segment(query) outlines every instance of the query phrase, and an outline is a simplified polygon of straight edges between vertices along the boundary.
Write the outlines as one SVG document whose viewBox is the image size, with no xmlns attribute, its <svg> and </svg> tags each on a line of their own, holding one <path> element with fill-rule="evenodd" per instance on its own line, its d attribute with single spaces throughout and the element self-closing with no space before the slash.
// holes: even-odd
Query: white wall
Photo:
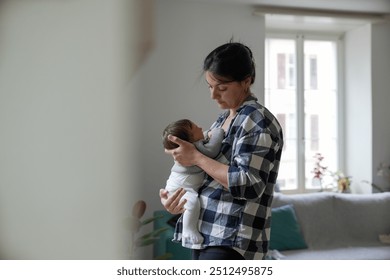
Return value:
<svg viewBox="0 0 390 280">
<path fill-rule="evenodd" d="M 389 77 L 390 69 L 390 61 L 387 56 L 390 45 L 390 23 L 377 23 L 366 25 L 348 32 L 345 37 L 346 77 L 346 158 L 347 173 L 353 177 L 353 189 L 357 192 L 371 192 L 371 185 L 362 183 L 363 179 L 372 182 L 386 189 L 390 189 L 389 182 L 382 178 L 377 176 L 377 169 L 381 162 L 389 164 L 390 160 L 390 127 L 388 121 L 390 117 L 390 111 L 387 106 L 390 102 L 390 95 L 389 91 L 390 85 Z"/>
<path fill-rule="evenodd" d="M 133 174 L 129 159 L 135 152 L 129 148 L 135 146 L 129 132 L 131 124 L 128 119 L 136 115 L 137 105 L 130 103 L 133 94 L 126 88 L 133 70 L 134 59 L 131 52 L 132 48 L 123 48 L 135 44 L 131 29 L 125 20 L 131 16 L 133 1 L 122 0 L 108 1 L 98 0 L 62 1 L 1 1 L 0 9 L 0 164 L 0 259 L 117 259 L 125 256 L 127 232 L 123 232 L 122 221 L 128 213 L 129 179 Z"/>
<path fill-rule="evenodd" d="M 139 86 L 142 90 L 143 108 L 147 108 L 142 112 L 142 152 L 143 156 L 140 165 L 143 189 L 151 210 L 162 209 L 157 190 L 164 187 L 173 163 L 172 158 L 164 153 L 161 139 L 162 131 L 168 123 L 180 118 L 190 118 L 201 125 L 204 129 L 208 128 L 221 112 L 213 100 L 212 101 L 202 73 L 203 60 L 209 52 L 218 46 L 229 41 L 231 37 L 248 45 L 253 50 L 257 64 L 257 81 L 253 91 L 262 98 L 264 83 L 263 70 L 264 32 L 264 19 L 252 16 L 252 10 L 249 6 L 233 5 L 226 4 L 196 3 L 191 1 L 169 0 L 160 0 L 156 2 L 155 17 L 155 46 L 152 54 L 137 74 Z"/>
<path fill-rule="evenodd" d="M 352 189 L 356 192 L 371 192 L 369 185 L 359 184 L 363 180 L 372 181 L 372 173 L 371 169 L 372 163 L 372 128 L 371 67 L 371 26 L 368 24 L 364 26 L 345 33 L 345 88 L 346 98 L 345 100 L 346 110 L 345 114 L 346 118 L 345 127 L 346 147 L 346 174 L 353 177 Z"/>
<path fill-rule="evenodd" d="M 373 163 L 372 170 L 374 183 L 390 191 L 390 181 L 376 175 L 380 163 L 390 164 L 390 126 L 389 122 L 390 118 L 390 112 L 389 108 L 390 104 L 390 81 L 389 77 L 390 71 L 390 61 L 389 57 L 390 43 L 390 22 L 385 23 L 380 23 L 372 25 L 372 109 L 372 119 L 373 149 L 372 153 Z"/>
</svg>

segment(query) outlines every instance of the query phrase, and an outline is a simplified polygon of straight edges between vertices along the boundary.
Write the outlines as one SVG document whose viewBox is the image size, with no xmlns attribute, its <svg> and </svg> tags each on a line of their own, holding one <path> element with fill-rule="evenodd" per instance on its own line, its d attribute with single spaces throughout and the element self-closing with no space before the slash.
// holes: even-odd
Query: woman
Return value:
<svg viewBox="0 0 390 280">
<path fill-rule="evenodd" d="M 211 93 L 211 98 L 216 101 L 219 107 L 226 110 L 210 128 L 221 127 L 225 132 L 225 137 L 222 143 L 221 153 L 218 159 L 212 159 L 198 152 L 192 144 L 173 136 L 168 138 L 180 147 L 165 152 L 173 156 L 174 160 L 185 166 L 191 166 L 196 165 L 205 171 L 207 176 L 199 192 L 201 211 L 199 222 L 199 229 L 204 237 L 202 249 L 193 249 L 193 259 L 264 259 L 267 253 L 270 234 L 270 225 L 271 205 L 275 183 L 277 178 L 283 143 L 282 130 L 277 120 L 265 107 L 258 103 L 256 98 L 252 95 L 250 88 L 255 79 L 255 66 L 251 50 L 243 44 L 231 42 L 214 49 L 204 60 L 204 74 Z M 185 192 L 181 189 L 169 198 L 166 191 L 160 190 L 161 202 L 168 211 L 173 214 L 183 213 L 185 201 L 179 202 Z M 179 220 L 176 229 L 174 240 L 181 241 L 181 221 Z"/>
</svg>

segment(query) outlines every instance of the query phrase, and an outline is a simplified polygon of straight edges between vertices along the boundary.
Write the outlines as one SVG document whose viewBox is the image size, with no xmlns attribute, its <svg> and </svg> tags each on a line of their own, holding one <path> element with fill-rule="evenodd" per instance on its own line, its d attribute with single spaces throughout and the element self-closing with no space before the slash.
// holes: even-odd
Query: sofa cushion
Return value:
<svg viewBox="0 0 390 280">
<path fill-rule="evenodd" d="M 321 192 L 317 193 L 287 195 L 279 193 L 275 194 L 272 207 L 278 207 L 289 204 L 294 205 L 295 212 L 307 245 L 311 249 L 316 249 L 344 247 L 361 245 L 376 246 L 380 246 L 379 237 L 380 234 L 390 234 L 390 219 L 387 218 L 390 212 L 390 193 L 366 194 L 346 194 L 338 193 Z"/>
<path fill-rule="evenodd" d="M 334 246 L 340 236 L 337 230 L 340 226 L 334 222 L 336 222 L 333 204 L 333 195 L 329 193 L 321 192 L 320 193 L 302 194 L 295 194 L 287 195 L 279 193 L 275 194 L 272 207 L 279 207 L 283 205 L 292 204 L 294 207 L 298 223 L 300 224 L 302 233 L 309 248 L 313 249 Z"/>
<path fill-rule="evenodd" d="M 270 250 L 285 250 L 302 249 L 307 248 L 305 241 L 301 233 L 300 226 L 297 221 L 293 205 L 287 205 L 272 209 L 271 227 L 270 246 Z"/>
<path fill-rule="evenodd" d="M 342 225 L 347 237 L 343 243 L 346 245 L 353 246 L 357 244 L 368 244 L 379 240 L 379 235 L 384 234 L 390 234 L 390 221 L 389 217 L 390 213 L 390 193 L 376 193 L 372 194 L 335 194 L 334 208 L 337 214 L 338 223 Z"/>
</svg>

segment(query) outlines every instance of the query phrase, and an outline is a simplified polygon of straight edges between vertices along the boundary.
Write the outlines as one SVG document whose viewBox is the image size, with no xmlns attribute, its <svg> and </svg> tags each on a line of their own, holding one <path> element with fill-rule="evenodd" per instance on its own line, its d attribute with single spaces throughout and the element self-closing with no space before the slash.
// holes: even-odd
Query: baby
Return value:
<svg viewBox="0 0 390 280">
<path fill-rule="evenodd" d="M 175 162 L 165 188 L 170 194 L 175 192 L 178 188 L 184 188 L 186 193 L 182 198 L 187 200 L 183 217 L 182 243 L 183 247 L 195 249 L 200 249 L 204 238 L 199 232 L 198 227 L 198 223 L 200 212 L 200 206 L 198 198 L 198 190 L 204 181 L 205 175 L 203 170 L 196 166 L 185 167 Z M 181 119 L 170 124 L 163 130 L 163 144 L 166 149 L 170 150 L 178 147 L 178 145 L 168 140 L 168 135 L 172 135 L 189 142 L 193 143 L 200 152 L 211 158 L 216 158 L 220 152 L 222 141 L 224 137 L 224 132 L 222 128 L 217 128 L 212 130 L 208 133 L 203 134 L 202 129 L 188 119 Z"/>
</svg>

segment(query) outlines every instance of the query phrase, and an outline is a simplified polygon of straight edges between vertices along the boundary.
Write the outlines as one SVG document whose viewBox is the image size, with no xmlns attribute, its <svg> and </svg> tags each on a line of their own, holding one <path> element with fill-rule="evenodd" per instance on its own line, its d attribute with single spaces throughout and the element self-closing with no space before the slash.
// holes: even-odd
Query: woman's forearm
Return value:
<svg viewBox="0 0 390 280">
<path fill-rule="evenodd" d="M 206 156 L 199 152 L 196 156 L 195 159 L 196 165 L 199 167 L 220 184 L 224 186 L 227 190 L 228 188 L 228 172 L 229 166 L 225 164 L 219 162 L 213 159 Z"/>
<path fill-rule="evenodd" d="M 191 166 L 196 165 L 202 169 L 215 180 L 222 185 L 228 190 L 228 172 L 229 166 L 219 162 L 213 159 L 206 156 L 196 149 L 194 145 L 175 136 L 169 135 L 168 139 L 173 142 L 179 145 L 179 147 L 175 149 L 171 150 L 166 150 L 166 153 L 173 155 L 174 160 L 184 166 Z"/>
</svg>

